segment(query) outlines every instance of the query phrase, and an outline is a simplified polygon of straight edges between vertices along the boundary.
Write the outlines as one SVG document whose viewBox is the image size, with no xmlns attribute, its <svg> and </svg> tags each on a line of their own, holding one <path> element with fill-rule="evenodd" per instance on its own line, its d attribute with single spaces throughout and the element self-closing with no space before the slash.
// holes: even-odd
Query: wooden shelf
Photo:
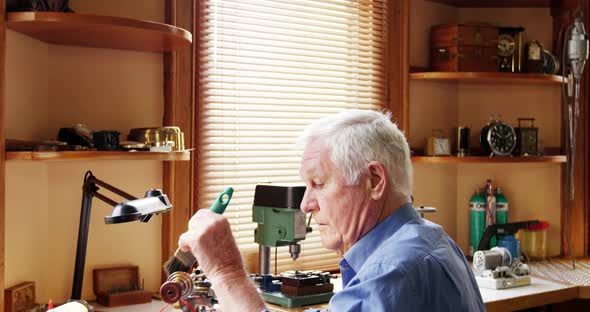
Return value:
<svg viewBox="0 0 590 312">
<path fill-rule="evenodd" d="M 418 72 L 414 73 L 410 73 L 410 80 L 422 80 L 448 82 L 459 82 L 482 83 L 503 83 L 512 84 L 516 83 L 521 84 L 547 84 L 560 85 L 562 82 L 562 76 L 554 75 L 520 73 L 486 72 Z M 568 82 L 567 78 L 563 81 Z"/>
<path fill-rule="evenodd" d="M 94 160 L 150 160 L 173 161 L 185 161 L 190 160 L 190 151 L 164 152 L 152 152 L 144 151 L 140 152 L 110 151 L 65 151 L 61 152 L 6 152 L 6 161 L 14 161 L 18 160 L 23 161 L 66 161 L 85 160 L 89 161 Z"/>
<path fill-rule="evenodd" d="M 553 156 L 525 157 L 499 157 L 477 156 L 464 157 L 448 156 L 412 156 L 411 158 L 413 163 L 566 163 L 566 156 L 562 155 L 555 155 Z"/>
<path fill-rule="evenodd" d="M 181 28 L 165 24 L 126 18 L 75 13 L 47 12 L 13 12 L 7 14 L 6 20 L 8 28 L 48 43 L 65 45 L 156 52 L 167 52 L 190 46 L 192 39 L 191 33 Z"/>
<path fill-rule="evenodd" d="M 480 0 L 427 0 L 427 1 L 440 3 L 457 7 L 550 7 L 551 0 L 488 0 L 484 1 Z"/>
</svg>

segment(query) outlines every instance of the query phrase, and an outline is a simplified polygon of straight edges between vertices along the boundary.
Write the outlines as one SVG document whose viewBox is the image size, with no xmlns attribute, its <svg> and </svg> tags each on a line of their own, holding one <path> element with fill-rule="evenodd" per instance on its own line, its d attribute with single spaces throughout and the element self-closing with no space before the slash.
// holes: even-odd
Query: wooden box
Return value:
<svg viewBox="0 0 590 312">
<path fill-rule="evenodd" d="M 9 288 L 5 289 L 4 302 L 5 312 L 23 312 L 28 311 L 36 305 L 35 300 L 35 283 L 31 281 L 29 282 L 24 282 Z"/>
<path fill-rule="evenodd" d="M 497 50 L 498 28 L 493 26 L 483 25 L 449 24 L 434 26 L 431 31 L 431 66 L 433 71 L 475 72 L 493 72 L 497 71 Z"/>
<path fill-rule="evenodd" d="M 123 266 L 93 270 L 93 289 L 99 304 L 108 307 L 120 306 L 151 302 L 151 293 L 143 290 L 143 287 L 140 282 L 138 266 Z"/>
</svg>

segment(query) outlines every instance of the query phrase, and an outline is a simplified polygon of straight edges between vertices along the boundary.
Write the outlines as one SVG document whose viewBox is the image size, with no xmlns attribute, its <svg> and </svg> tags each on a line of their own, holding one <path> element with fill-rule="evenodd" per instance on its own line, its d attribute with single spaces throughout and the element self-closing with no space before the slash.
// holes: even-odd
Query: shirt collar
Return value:
<svg viewBox="0 0 590 312">
<path fill-rule="evenodd" d="M 414 208 L 408 203 L 406 203 L 367 233 L 358 241 L 344 254 L 343 258 L 354 271 L 358 272 L 365 262 L 374 251 L 379 248 L 384 239 L 390 237 L 396 232 L 405 224 L 410 221 L 419 217 Z"/>
</svg>

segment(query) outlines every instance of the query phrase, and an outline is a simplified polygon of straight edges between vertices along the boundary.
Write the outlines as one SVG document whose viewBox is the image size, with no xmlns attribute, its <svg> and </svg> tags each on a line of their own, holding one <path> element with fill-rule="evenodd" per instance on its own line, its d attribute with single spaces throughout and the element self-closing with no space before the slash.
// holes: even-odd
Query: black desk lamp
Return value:
<svg viewBox="0 0 590 312">
<path fill-rule="evenodd" d="M 87 248 L 88 235 L 92 202 L 94 196 L 114 207 L 110 216 L 105 216 L 105 224 L 111 224 L 135 221 L 148 222 L 154 214 L 164 213 L 170 210 L 172 206 L 167 197 L 160 189 L 154 189 L 147 191 L 145 197 L 139 199 L 93 176 L 91 171 L 87 171 L 84 178 L 82 203 L 79 227 L 73 283 L 71 299 L 81 299 L 85 260 Z M 128 200 L 129 201 L 119 203 L 99 193 L 99 185 L 110 191 Z"/>
</svg>

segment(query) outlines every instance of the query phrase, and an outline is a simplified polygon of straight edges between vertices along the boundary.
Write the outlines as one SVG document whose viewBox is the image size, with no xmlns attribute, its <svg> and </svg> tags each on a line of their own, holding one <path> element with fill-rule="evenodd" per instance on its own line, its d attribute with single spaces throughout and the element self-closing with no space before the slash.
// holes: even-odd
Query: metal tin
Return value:
<svg viewBox="0 0 590 312">
<path fill-rule="evenodd" d="M 156 147 L 173 145 L 171 150 L 176 151 L 185 150 L 184 141 L 184 135 L 179 127 L 171 126 L 167 127 L 139 128 L 131 129 L 128 138 L 130 140 L 136 141 L 144 143 L 148 147 Z M 173 144 L 169 143 L 173 141 Z"/>
<path fill-rule="evenodd" d="M 466 127 L 459 126 L 457 132 L 457 156 L 461 157 L 468 156 L 470 153 L 470 147 L 469 143 L 470 135 L 470 128 Z"/>
</svg>

